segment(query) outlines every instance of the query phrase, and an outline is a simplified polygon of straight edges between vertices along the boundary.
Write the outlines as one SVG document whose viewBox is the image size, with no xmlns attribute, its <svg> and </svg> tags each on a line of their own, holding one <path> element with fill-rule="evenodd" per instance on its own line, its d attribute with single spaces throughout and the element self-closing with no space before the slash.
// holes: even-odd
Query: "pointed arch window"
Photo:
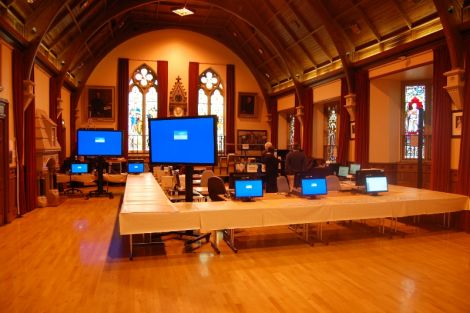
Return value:
<svg viewBox="0 0 470 313">
<path fill-rule="evenodd" d="M 287 117 L 288 127 L 288 146 L 289 148 L 293 148 L 294 147 L 295 139 L 295 118 L 296 118 L 294 113 L 290 113 Z"/>
<path fill-rule="evenodd" d="M 129 95 L 128 112 L 129 116 L 128 125 L 128 142 L 129 144 L 128 149 L 130 153 L 144 153 L 148 152 L 149 146 L 148 130 L 147 119 L 157 117 L 158 115 L 158 83 L 156 74 L 148 65 L 143 64 L 134 71 L 129 83 Z"/>
<path fill-rule="evenodd" d="M 224 143 L 225 127 L 224 119 L 225 115 L 225 103 L 223 85 L 219 75 L 213 70 L 209 68 L 202 73 L 199 77 L 198 102 L 198 115 L 215 115 L 218 117 L 217 126 L 217 133 L 218 151 L 224 151 L 225 149 Z"/>
<path fill-rule="evenodd" d="M 334 163 L 336 162 L 337 152 L 337 130 L 338 122 L 337 105 L 334 103 L 325 106 L 326 126 L 326 147 L 325 160 Z"/>
<path fill-rule="evenodd" d="M 403 152 L 403 159 L 408 160 L 418 159 L 418 149 L 419 142 L 418 138 L 419 130 L 419 119 L 423 118 L 423 134 L 422 153 L 423 159 L 428 160 L 430 159 L 430 154 L 431 112 L 431 108 L 429 98 L 430 91 L 429 84 L 424 82 L 419 82 L 415 83 L 405 83 L 403 90 L 404 103 L 403 108 L 402 132 Z"/>
</svg>

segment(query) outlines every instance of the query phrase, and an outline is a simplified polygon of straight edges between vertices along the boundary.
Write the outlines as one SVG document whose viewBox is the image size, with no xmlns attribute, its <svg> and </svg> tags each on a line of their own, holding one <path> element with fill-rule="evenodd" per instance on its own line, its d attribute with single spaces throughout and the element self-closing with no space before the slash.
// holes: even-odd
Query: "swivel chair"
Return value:
<svg viewBox="0 0 470 313">
<path fill-rule="evenodd" d="M 216 176 L 212 176 L 214 177 L 209 177 L 208 182 L 208 189 L 209 197 L 213 202 L 222 201 L 226 200 L 227 193 L 224 182 L 221 177 Z M 236 253 L 239 250 L 235 246 L 234 242 L 235 230 L 233 229 L 223 230 L 223 239 L 232 250 Z"/>
<path fill-rule="evenodd" d="M 290 189 L 288 181 L 286 177 L 287 176 L 279 176 L 275 179 L 277 179 L 277 187 L 278 193 L 283 193 L 287 195 L 291 194 L 290 193 Z"/>
<path fill-rule="evenodd" d="M 214 174 L 212 170 L 204 170 L 202 174 L 201 175 L 201 181 L 200 186 L 203 187 L 207 187 L 208 185 L 208 180 L 209 178 L 214 176 Z"/>
<path fill-rule="evenodd" d="M 341 190 L 340 182 L 339 178 L 335 175 L 328 175 L 327 177 L 326 175 L 327 189 L 329 191 L 337 191 Z"/>
</svg>

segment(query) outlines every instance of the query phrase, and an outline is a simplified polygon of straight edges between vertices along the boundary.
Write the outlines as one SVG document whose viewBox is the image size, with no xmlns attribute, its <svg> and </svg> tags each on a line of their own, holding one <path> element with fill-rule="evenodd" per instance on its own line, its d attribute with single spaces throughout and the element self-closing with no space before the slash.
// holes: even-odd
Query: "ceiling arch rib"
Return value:
<svg viewBox="0 0 470 313">
<path fill-rule="evenodd" d="M 90 23 L 88 27 L 70 44 L 59 57 L 64 60 L 63 65 L 61 72 L 64 76 L 74 62 L 82 63 L 73 59 L 81 57 L 75 52 L 81 47 L 102 27 L 104 23 L 108 23 L 113 19 L 118 17 L 138 7 L 141 7 L 156 2 L 154 1 L 146 1 L 138 0 L 131 3 L 127 2 L 121 2 L 112 5 L 103 12 L 99 13 L 98 17 L 95 18 L 93 23 Z M 206 5 L 213 5 L 206 2 L 203 3 Z M 224 11 L 231 12 L 231 11 L 224 8 Z M 157 3 L 157 9 L 159 4 Z M 230 14 L 235 16 L 234 14 Z"/>
<path fill-rule="evenodd" d="M 454 1 L 440 0 L 433 0 L 437 10 L 443 29 L 448 47 L 450 57 L 452 69 L 463 68 L 462 42 L 462 38 L 459 31 L 459 19 L 458 12 L 461 11 L 454 7 Z"/>
<path fill-rule="evenodd" d="M 327 49 L 320 39 L 316 35 L 317 30 L 314 30 L 309 33 L 303 38 L 299 38 L 298 41 L 302 41 L 308 37 L 312 37 L 312 38 L 316 43 L 319 47 L 324 55 L 330 60 L 331 63 L 333 57 L 329 54 Z M 309 29 L 310 29 L 309 24 L 306 19 L 299 11 L 296 7 L 291 4 L 291 2 L 288 2 L 288 6 L 291 11 L 292 11 L 294 15 L 300 22 L 304 28 Z M 315 68 L 317 66 L 316 62 L 312 62 L 315 64 Z"/>
<path fill-rule="evenodd" d="M 321 2 L 316 0 L 309 0 L 309 4 L 314 8 L 318 15 L 324 25 L 327 32 L 332 39 L 340 58 L 346 78 L 349 93 L 353 93 L 353 88 L 352 73 L 350 61 L 347 54 L 347 51 L 344 45 L 344 42 L 350 42 L 342 38 L 347 37 L 342 30 L 336 23 L 332 22 L 333 20 L 330 14 Z"/>
<path fill-rule="evenodd" d="M 28 80 L 30 78 L 34 65 L 34 61 L 40 45 L 44 36 L 57 15 L 67 4 L 69 0 L 65 1 L 55 1 L 51 4 L 45 1 L 40 3 L 40 5 L 27 20 L 25 27 L 25 37 L 29 40 L 29 44 L 25 54 L 24 60 L 25 76 Z"/>
</svg>

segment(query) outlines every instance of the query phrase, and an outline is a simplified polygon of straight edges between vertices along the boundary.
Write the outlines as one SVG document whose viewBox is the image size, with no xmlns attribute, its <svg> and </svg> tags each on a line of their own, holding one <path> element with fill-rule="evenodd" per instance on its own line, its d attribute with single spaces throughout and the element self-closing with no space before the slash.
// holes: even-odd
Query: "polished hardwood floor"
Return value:
<svg viewBox="0 0 470 313">
<path fill-rule="evenodd" d="M 435 227 L 401 224 L 400 228 L 407 235 L 391 237 L 379 235 L 371 221 L 366 225 L 358 223 L 328 224 L 325 231 L 330 245 L 318 243 L 312 247 L 304 243 L 285 227 L 243 230 L 237 232 L 239 253 L 235 254 L 221 242 L 222 255 L 215 255 L 208 244 L 191 253 L 185 253 L 181 241 L 168 236 L 165 245 L 137 249 L 134 261 L 128 261 L 127 238 L 121 238 L 118 233 L 118 209 L 123 187 L 115 187 L 115 199 L 96 199 L 70 198 L 58 207 L 40 208 L 0 228 L 0 312 L 198 312 L 470 312 L 470 234 Z"/>
</svg>

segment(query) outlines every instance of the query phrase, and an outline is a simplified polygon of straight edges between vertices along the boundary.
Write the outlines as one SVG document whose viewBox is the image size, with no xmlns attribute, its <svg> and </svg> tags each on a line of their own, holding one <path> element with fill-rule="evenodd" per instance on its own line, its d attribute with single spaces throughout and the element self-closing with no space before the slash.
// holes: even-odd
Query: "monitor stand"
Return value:
<svg viewBox="0 0 470 313">
<path fill-rule="evenodd" d="M 255 202 L 255 199 L 253 198 L 241 198 L 241 201 L 244 202 Z"/>
<path fill-rule="evenodd" d="M 112 192 L 105 191 L 103 187 L 103 176 L 104 158 L 100 156 L 101 157 L 97 157 L 97 166 L 98 178 L 97 182 L 98 188 L 97 190 L 91 191 L 88 194 L 86 198 L 87 200 L 92 197 L 109 197 L 109 199 L 113 199 L 113 195 Z"/>
</svg>

